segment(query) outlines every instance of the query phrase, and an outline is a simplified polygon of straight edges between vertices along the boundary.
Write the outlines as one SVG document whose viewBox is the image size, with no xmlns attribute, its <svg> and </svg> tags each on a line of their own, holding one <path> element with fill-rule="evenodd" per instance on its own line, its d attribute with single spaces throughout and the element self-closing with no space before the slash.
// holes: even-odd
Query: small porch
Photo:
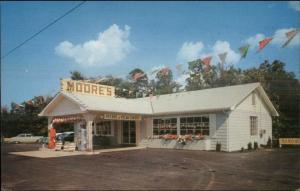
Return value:
<svg viewBox="0 0 300 191">
<path fill-rule="evenodd" d="M 126 114 L 106 113 L 96 112 L 92 113 L 78 114 L 57 116 L 53 117 L 48 117 L 48 129 L 54 128 L 62 123 L 68 123 L 73 125 L 74 129 L 74 142 L 76 146 L 76 150 L 81 151 L 90 151 L 102 149 L 111 149 L 129 147 L 133 147 L 137 145 L 140 141 L 141 116 Z"/>
<path fill-rule="evenodd" d="M 113 97 L 85 95 L 81 94 L 73 94 L 65 92 L 64 93 L 60 93 L 49 103 L 39 115 L 48 117 L 48 126 L 49 138 L 55 136 L 53 130 L 61 124 L 66 123 L 70 124 L 73 129 L 74 133 L 72 138 L 76 146 L 76 150 L 81 151 L 91 151 L 98 149 L 136 146 L 141 140 L 141 127 L 142 115 L 134 112 L 139 110 L 134 107 L 129 107 L 127 100 L 120 100 Z M 52 128 L 52 136 L 49 136 Z"/>
</svg>

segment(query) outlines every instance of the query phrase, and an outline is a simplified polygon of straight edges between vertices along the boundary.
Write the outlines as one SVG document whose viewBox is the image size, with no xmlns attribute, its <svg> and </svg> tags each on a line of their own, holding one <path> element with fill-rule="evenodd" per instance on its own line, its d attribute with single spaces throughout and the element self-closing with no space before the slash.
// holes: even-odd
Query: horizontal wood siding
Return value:
<svg viewBox="0 0 300 191">
<path fill-rule="evenodd" d="M 65 98 L 61 100 L 61 101 L 53 110 L 49 112 L 49 116 L 54 116 L 65 115 L 72 114 L 81 113 L 81 111 L 80 107 L 71 101 Z"/>
<path fill-rule="evenodd" d="M 228 141 L 227 136 L 227 125 L 228 121 L 227 120 L 227 115 L 229 114 L 223 113 L 217 113 L 216 116 L 216 128 L 215 135 L 211 137 L 211 150 L 216 150 L 216 146 L 217 142 L 221 143 L 221 150 L 223 151 L 227 151 L 228 149 L 228 144 L 227 146 Z"/>
<path fill-rule="evenodd" d="M 237 107 L 236 109 L 240 110 L 253 111 L 259 112 L 267 114 L 269 114 L 269 112 L 266 105 L 264 103 L 261 98 L 258 94 L 258 93 L 254 91 L 256 105 L 252 105 L 252 94 L 248 95 Z"/>
<path fill-rule="evenodd" d="M 210 150 L 210 146 L 211 142 L 209 139 L 205 140 L 200 140 L 186 141 L 186 143 L 185 145 L 177 142 L 177 140 L 173 140 L 155 139 L 149 139 L 146 145 L 142 145 L 145 146 L 146 146 L 150 148 L 159 148 L 176 149 L 195 150 Z"/>
<path fill-rule="evenodd" d="M 152 128 L 152 118 L 150 117 L 146 117 L 144 118 L 143 118 L 141 122 L 140 135 L 141 135 L 140 140 L 140 141 L 136 143 L 141 146 L 146 146 L 147 144 L 148 139 L 147 139 L 148 137 L 153 135 Z"/>
<path fill-rule="evenodd" d="M 229 151 L 237 151 L 242 149 L 240 148 L 248 149 L 248 143 L 251 142 L 253 147 L 254 142 L 258 142 L 258 145 L 263 144 L 264 146 L 267 142 L 269 137 L 272 137 L 272 119 L 268 111 L 266 106 L 263 102 L 261 98 L 255 92 L 256 100 L 256 104 L 252 106 L 252 99 L 251 95 L 246 98 L 235 110 L 230 113 L 229 118 Z M 250 133 L 250 116 L 257 116 L 258 130 L 257 135 L 251 136 Z M 265 129 L 266 133 L 260 136 L 260 131 Z"/>
</svg>

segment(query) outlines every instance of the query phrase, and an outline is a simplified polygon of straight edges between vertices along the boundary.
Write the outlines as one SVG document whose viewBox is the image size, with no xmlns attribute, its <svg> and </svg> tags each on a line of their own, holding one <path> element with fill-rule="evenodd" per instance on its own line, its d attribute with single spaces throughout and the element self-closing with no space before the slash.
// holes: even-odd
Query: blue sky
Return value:
<svg viewBox="0 0 300 191">
<path fill-rule="evenodd" d="M 287 70 L 299 73 L 300 57 L 300 35 L 297 35 L 290 45 L 284 49 L 280 47 L 286 39 L 284 34 L 289 30 L 300 27 L 300 2 L 277 2 L 87 2 L 73 12 L 8 56 L 1 60 L 1 104 L 9 106 L 12 101 L 21 102 L 38 95 L 55 95 L 59 90 L 59 79 L 69 77 L 69 72 L 73 70 L 80 70 L 85 76 L 94 76 L 111 74 L 115 76 L 126 76 L 131 69 L 138 67 L 147 72 L 159 67 L 168 66 L 174 69 L 176 64 L 183 64 L 187 68 L 187 61 L 197 58 L 202 58 L 208 55 L 213 55 L 213 64 L 217 62 L 217 54 L 226 51 L 228 55 L 226 61 L 227 65 L 232 64 L 243 69 L 259 65 L 266 59 L 271 60 L 277 59 L 285 61 Z M 1 54 L 4 54 L 49 23 L 80 2 L 1 2 Z M 270 44 L 259 54 L 255 54 L 257 41 L 270 36 L 275 36 Z M 246 43 L 250 43 L 252 48 L 245 60 L 239 61 L 238 48 Z M 185 76 L 175 76 L 176 80 L 182 82 Z"/>
</svg>

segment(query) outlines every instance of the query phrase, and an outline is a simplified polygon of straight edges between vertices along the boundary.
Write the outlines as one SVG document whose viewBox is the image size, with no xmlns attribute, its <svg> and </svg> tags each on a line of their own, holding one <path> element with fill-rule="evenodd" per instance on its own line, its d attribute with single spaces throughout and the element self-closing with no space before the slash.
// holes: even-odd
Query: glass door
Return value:
<svg viewBox="0 0 300 191">
<path fill-rule="evenodd" d="M 122 135 L 123 139 L 121 140 L 123 140 L 123 144 L 128 144 L 130 143 L 129 138 L 129 121 L 123 121 Z"/>
<path fill-rule="evenodd" d="M 136 132 L 135 121 L 131 121 L 129 122 L 130 126 L 129 135 L 130 144 L 135 144 L 136 142 Z"/>
<path fill-rule="evenodd" d="M 122 140 L 123 144 L 135 144 L 136 142 L 136 134 L 135 125 L 135 121 L 123 121 L 122 124 Z"/>
</svg>

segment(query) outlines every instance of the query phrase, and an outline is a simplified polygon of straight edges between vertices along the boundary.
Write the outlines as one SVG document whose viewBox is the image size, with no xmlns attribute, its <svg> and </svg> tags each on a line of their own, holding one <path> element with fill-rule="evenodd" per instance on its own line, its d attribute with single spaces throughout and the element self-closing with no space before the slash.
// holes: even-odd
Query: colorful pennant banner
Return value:
<svg viewBox="0 0 300 191">
<path fill-rule="evenodd" d="M 136 73 L 134 73 L 132 77 L 134 80 L 135 81 L 136 81 L 147 74 L 139 72 L 138 72 Z"/>
<path fill-rule="evenodd" d="M 296 29 L 292 30 L 286 33 L 286 37 L 289 39 L 282 45 L 282 48 L 287 47 L 285 46 L 289 46 L 288 45 L 293 39 L 297 34 L 299 31 L 300 33 L 300 29 Z"/>
<path fill-rule="evenodd" d="M 223 52 L 225 53 L 222 53 L 218 55 L 222 65 L 224 64 L 227 56 L 227 52 Z"/>
<path fill-rule="evenodd" d="M 259 50 L 257 51 L 261 51 L 264 47 L 265 49 L 266 45 L 272 41 L 273 37 L 270 37 L 266 38 L 260 41 L 259 44 Z"/>
<path fill-rule="evenodd" d="M 241 55 L 241 58 L 245 58 L 247 55 L 250 45 L 248 44 L 239 48 L 239 51 Z"/>
<path fill-rule="evenodd" d="M 212 59 L 212 56 L 207 56 L 209 57 L 204 57 L 206 58 L 202 59 L 202 63 L 207 67 L 209 66 Z"/>
<path fill-rule="evenodd" d="M 169 75 L 169 73 L 170 69 L 167 67 L 163 68 L 160 70 L 160 72 L 161 74 L 165 76 Z"/>
</svg>

